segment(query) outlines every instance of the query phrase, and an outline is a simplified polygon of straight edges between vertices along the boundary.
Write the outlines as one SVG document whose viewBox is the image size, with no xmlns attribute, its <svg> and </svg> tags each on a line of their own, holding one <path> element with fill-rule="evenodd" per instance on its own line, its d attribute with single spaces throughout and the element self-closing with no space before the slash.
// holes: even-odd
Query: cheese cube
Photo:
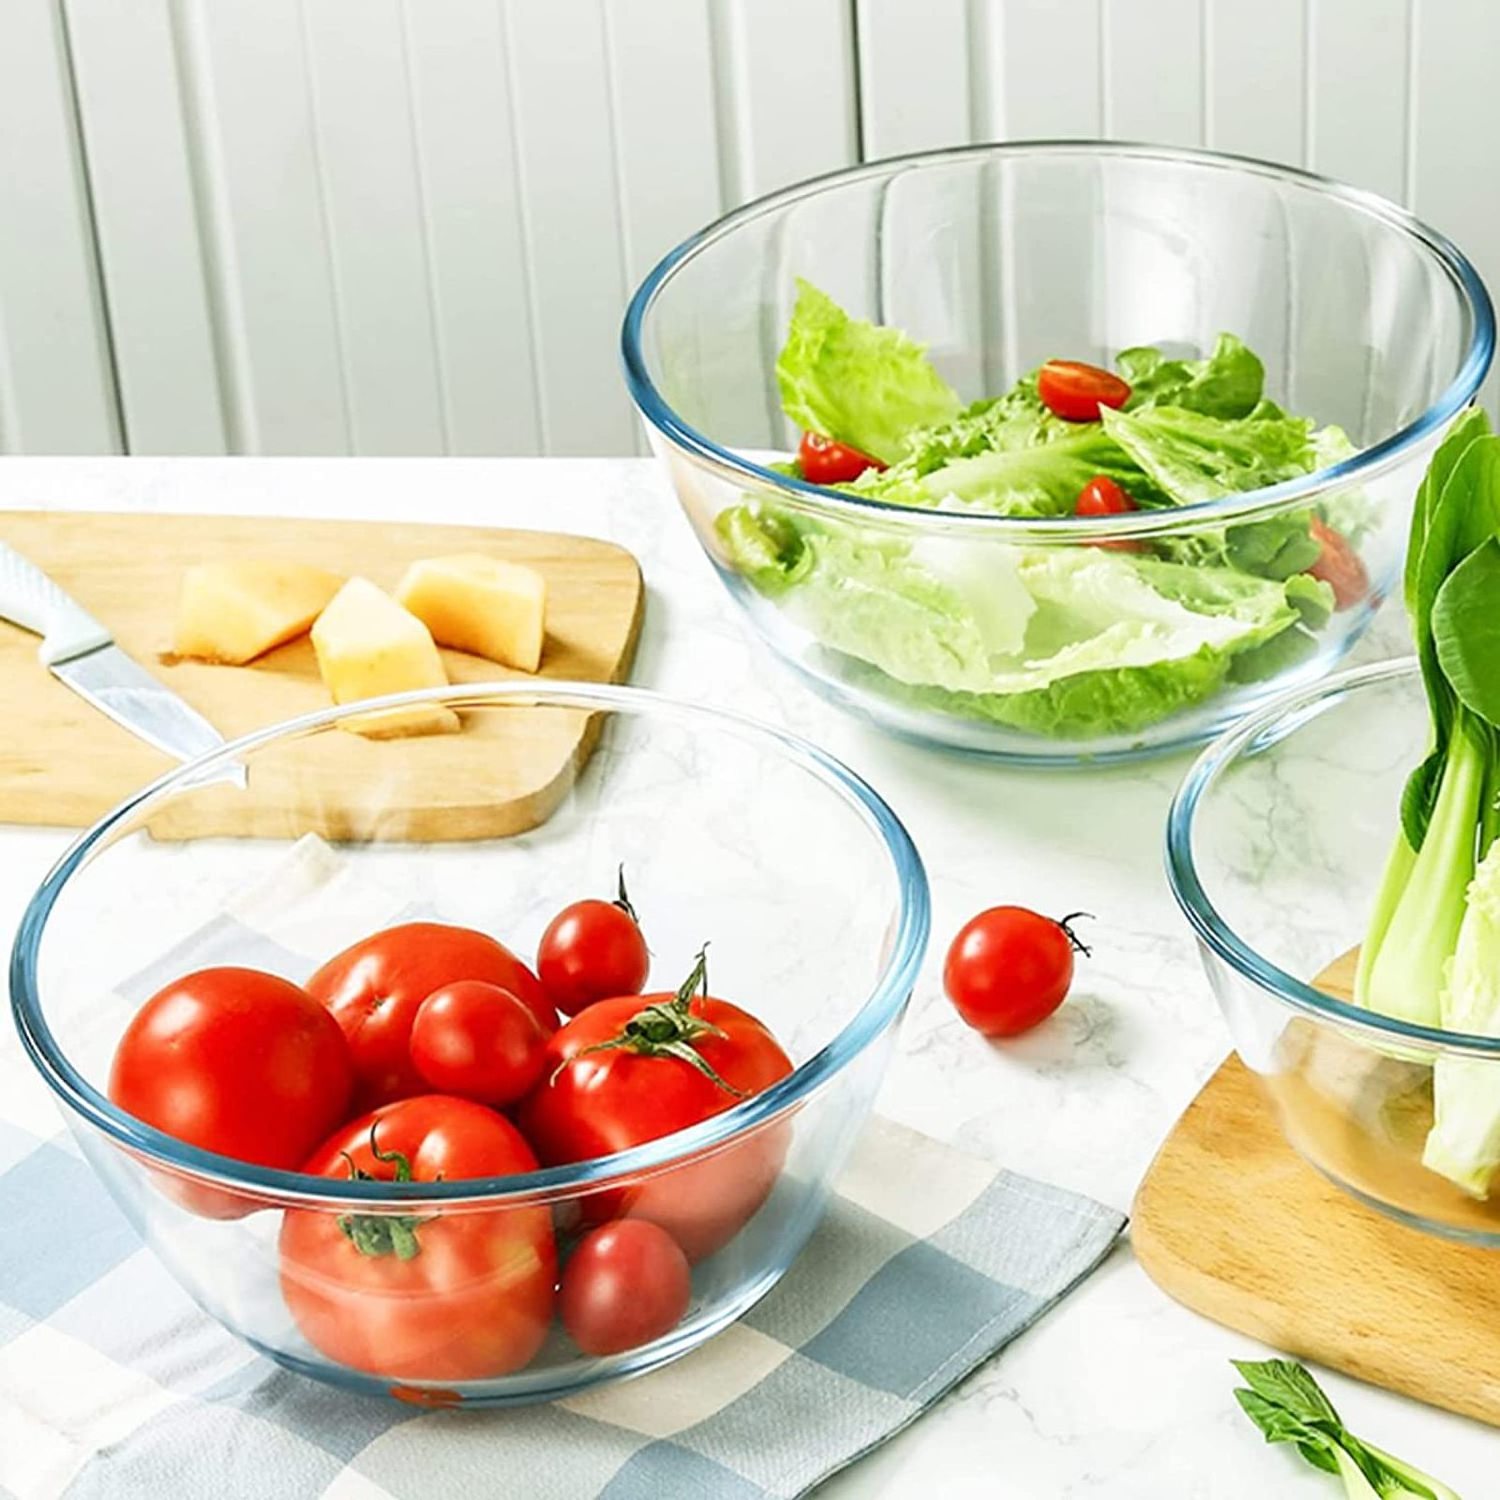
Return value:
<svg viewBox="0 0 1500 1500">
<path fill-rule="evenodd" d="M 335 702 L 342 704 L 369 697 L 444 685 L 449 681 L 436 647 L 424 624 L 369 581 L 356 577 L 346 582 L 314 624 L 311 634 L 321 675 Z M 458 715 L 442 705 L 355 716 L 340 722 L 343 728 L 374 738 L 451 731 L 459 727 Z"/>
<path fill-rule="evenodd" d="M 479 655 L 528 673 L 538 670 L 543 648 L 546 586 L 543 576 L 532 568 L 481 554 L 460 554 L 417 561 L 409 567 L 396 590 L 397 600 L 425 623 L 439 644 Z"/>
<path fill-rule="evenodd" d="M 307 631 L 344 582 L 335 573 L 299 563 L 268 559 L 248 559 L 189 567 L 182 580 L 173 647 L 178 656 L 240 665 Z"/>
</svg>

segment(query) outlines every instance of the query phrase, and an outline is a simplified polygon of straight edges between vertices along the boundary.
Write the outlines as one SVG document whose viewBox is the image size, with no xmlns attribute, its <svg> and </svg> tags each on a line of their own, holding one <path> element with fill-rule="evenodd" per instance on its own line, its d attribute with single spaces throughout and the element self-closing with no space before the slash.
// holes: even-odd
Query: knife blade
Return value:
<svg viewBox="0 0 1500 1500">
<path fill-rule="evenodd" d="M 59 680 L 107 716 L 161 751 L 185 762 L 225 744 L 218 731 L 190 705 L 118 647 L 109 632 L 39 568 L 6 544 L 0 541 L 0 616 L 42 637 L 38 658 Z"/>
</svg>

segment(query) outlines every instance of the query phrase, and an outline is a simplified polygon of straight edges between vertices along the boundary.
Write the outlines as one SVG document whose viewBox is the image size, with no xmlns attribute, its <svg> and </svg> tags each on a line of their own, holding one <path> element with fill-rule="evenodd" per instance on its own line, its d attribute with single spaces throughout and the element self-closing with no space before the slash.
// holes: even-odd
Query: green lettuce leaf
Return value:
<svg viewBox="0 0 1500 1500">
<path fill-rule="evenodd" d="M 861 662 L 929 705 L 1055 735 L 1084 736 L 1131 732 L 1203 699 L 1222 685 L 1235 658 L 1302 624 L 1303 612 L 1285 585 L 1230 569 L 1196 567 L 1093 548 L 1019 547 L 1001 543 L 929 538 L 913 544 L 834 523 L 786 520 L 742 507 L 721 516 L 718 531 L 733 564 L 762 589 L 781 596 L 787 613 L 827 647 Z M 766 557 L 776 558 L 777 579 L 766 588 Z"/>
<path fill-rule="evenodd" d="M 960 399 L 933 369 L 920 346 L 898 330 L 851 318 L 827 295 L 802 279 L 786 340 L 775 368 L 785 414 L 798 426 L 851 445 L 890 464 L 904 455 L 909 433 L 947 421 L 960 411 Z"/>
<path fill-rule="evenodd" d="M 1158 406 L 1175 406 L 1222 418 L 1233 419 L 1248 416 L 1262 399 L 1264 376 L 1263 363 L 1239 338 L 1227 333 L 1220 333 L 1210 356 L 1199 360 L 1170 360 L 1154 347 L 1144 346 L 1126 349 L 1117 356 L 1116 365 L 1122 377 L 1133 387 L 1127 410 Z"/>
</svg>

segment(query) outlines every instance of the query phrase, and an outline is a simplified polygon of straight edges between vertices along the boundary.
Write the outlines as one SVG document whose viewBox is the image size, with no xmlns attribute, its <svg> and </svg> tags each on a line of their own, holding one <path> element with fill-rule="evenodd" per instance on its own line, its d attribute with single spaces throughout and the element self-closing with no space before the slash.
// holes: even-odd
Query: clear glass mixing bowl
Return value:
<svg viewBox="0 0 1500 1500">
<path fill-rule="evenodd" d="M 1422 1162 L 1434 1115 L 1434 1088 L 1461 1079 L 1471 1098 L 1491 1096 L 1500 1117 L 1500 1037 L 1451 1033 L 1388 1018 L 1348 1003 L 1354 962 L 1399 823 L 1398 808 L 1406 775 L 1428 752 L 1429 719 L 1418 668 L 1411 660 L 1364 667 L 1288 695 L 1250 717 L 1204 751 L 1187 777 L 1168 815 L 1167 864 L 1174 895 L 1197 935 L 1202 960 L 1240 1057 L 1259 1080 L 1291 1146 L 1333 1181 L 1398 1221 L 1471 1242 L 1500 1247 L 1500 1174 L 1486 1199 L 1474 1196 Z"/>
<path fill-rule="evenodd" d="M 423 1402 L 501 1404 L 546 1399 L 660 1364 L 690 1350 L 748 1309 L 786 1270 L 818 1222 L 834 1180 L 868 1113 L 925 948 L 929 922 L 926 878 L 909 836 L 871 788 L 815 747 L 749 720 L 629 688 L 512 682 L 448 688 L 384 701 L 444 703 L 464 716 L 463 735 L 491 750 L 461 774 L 433 739 L 361 741 L 339 729 L 349 707 L 313 715 L 244 739 L 155 783 L 81 836 L 40 886 L 21 923 L 10 966 L 15 1018 L 30 1056 L 54 1091 L 81 1149 L 139 1232 L 191 1295 L 227 1328 L 287 1367 L 345 1387 Z M 654 956 L 650 988 L 676 989 L 706 940 L 713 993 L 743 1005 L 772 1029 L 797 1066 L 783 1081 L 693 1128 L 611 1157 L 504 1179 L 439 1183 L 341 1182 L 251 1166 L 185 1145 L 116 1109 L 105 1093 L 114 1046 L 141 1002 L 168 980 L 210 963 L 264 967 L 299 981 L 346 943 L 397 920 L 423 918 L 482 928 L 528 958 L 550 917 L 583 894 L 610 894 L 622 862 Z M 424 1379 L 421 1370 L 352 1369 L 327 1358 L 305 1338 L 285 1299 L 279 1240 L 287 1215 L 468 1216 L 503 1244 L 542 1232 L 564 1253 L 581 1220 L 601 1206 L 695 1204 L 725 1182 L 748 1183 L 742 1228 L 694 1267 L 691 1308 L 677 1328 L 648 1345 L 598 1360 L 581 1355 L 556 1323 L 524 1369 L 467 1379 Z M 555 777 L 539 799 L 502 816 L 517 747 L 560 746 Z M 431 828 L 412 809 L 437 802 L 448 812 L 443 842 L 410 842 Z M 444 1317 L 417 1295 L 403 1307 L 368 1305 L 369 1316 Z M 243 800 L 256 792 L 278 809 L 245 838 Z M 580 728 L 602 737 L 586 765 L 566 751 Z M 432 785 L 438 753 L 447 779 Z"/>
<path fill-rule="evenodd" d="M 1208 153 L 1119 144 L 1055 142 L 980 146 L 875 162 L 789 188 L 732 213 L 670 253 L 645 279 L 630 305 L 621 335 L 625 374 L 651 443 L 704 550 L 762 638 L 832 699 L 906 735 L 1029 763 L 1122 758 L 1202 740 L 1284 688 L 1322 676 L 1361 634 L 1396 578 L 1415 487 L 1446 422 L 1474 395 L 1490 363 L 1494 338 L 1492 305 L 1471 264 L 1446 240 L 1388 201 L 1296 170 Z M 1344 427 L 1359 454 L 1304 478 L 1179 509 L 1100 518 L 1032 520 L 882 504 L 812 486 L 767 466 L 794 451 L 799 437 L 782 415 L 774 370 L 800 276 L 820 286 L 856 316 L 906 329 L 965 400 L 997 394 L 1049 357 L 1108 364 L 1123 347 L 1157 343 L 1173 353 L 1205 353 L 1221 330 L 1239 335 L 1265 360 L 1267 395 L 1292 412 Z M 1046 694 L 987 687 L 983 661 L 954 664 L 941 647 L 952 614 L 1038 549 L 1068 549 L 1195 538 L 1210 552 L 1255 522 L 1289 513 L 1315 514 L 1354 540 L 1367 583 L 1320 624 L 1287 632 L 1284 649 L 1147 676 L 1129 666 L 1061 675 Z M 722 534 L 732 515 L 789 520 L 829 541 L 760 572 Z M 1082 640 L 1111 622 L 1110 605 L 1094 620 L 1083 583 L 1046 630 Z M 1023 653 L 1048 655 L 1057 642 L 1026 636 Z"/>
</svg>

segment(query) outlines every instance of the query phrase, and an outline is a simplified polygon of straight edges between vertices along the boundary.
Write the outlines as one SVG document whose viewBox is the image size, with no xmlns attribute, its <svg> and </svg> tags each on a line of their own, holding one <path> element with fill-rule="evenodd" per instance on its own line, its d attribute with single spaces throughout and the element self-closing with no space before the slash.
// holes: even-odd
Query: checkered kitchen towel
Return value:
<svg viewBox="0 0 1500 1500">
<path fill-rule="evenodd" d="M 742 1500 L 798 1496 L 895 1433 L 1037 1318 L 1101 1261 L 1123 1226 L 1122 1217 L 1098 1204 L 979 1162 L 882 1120 L 872 1121 L 820 1229 L 780 1284 L 741 1320 L 690 1356 L 644 1377 L 546 1406 L 491 1412 L 430 1411 L 344 1394 L 284 1371 L 235 1340 L 197 1308 L 129 1228 L 66 1135 L 12 1033 L 0 1037 L 0 1497 L 28 1500 L 161 1500 L 212 1495 L 238 1500 L 425 1500 L 437 1496 L 578 1500 L 690 1496 Z M 273 875 L 121 990 L 138 1001 L 173 973 L 232 958 L 305 973 L 347 900 L 350 869 L 323 845 L 307 843 Z"/>
</svg>

